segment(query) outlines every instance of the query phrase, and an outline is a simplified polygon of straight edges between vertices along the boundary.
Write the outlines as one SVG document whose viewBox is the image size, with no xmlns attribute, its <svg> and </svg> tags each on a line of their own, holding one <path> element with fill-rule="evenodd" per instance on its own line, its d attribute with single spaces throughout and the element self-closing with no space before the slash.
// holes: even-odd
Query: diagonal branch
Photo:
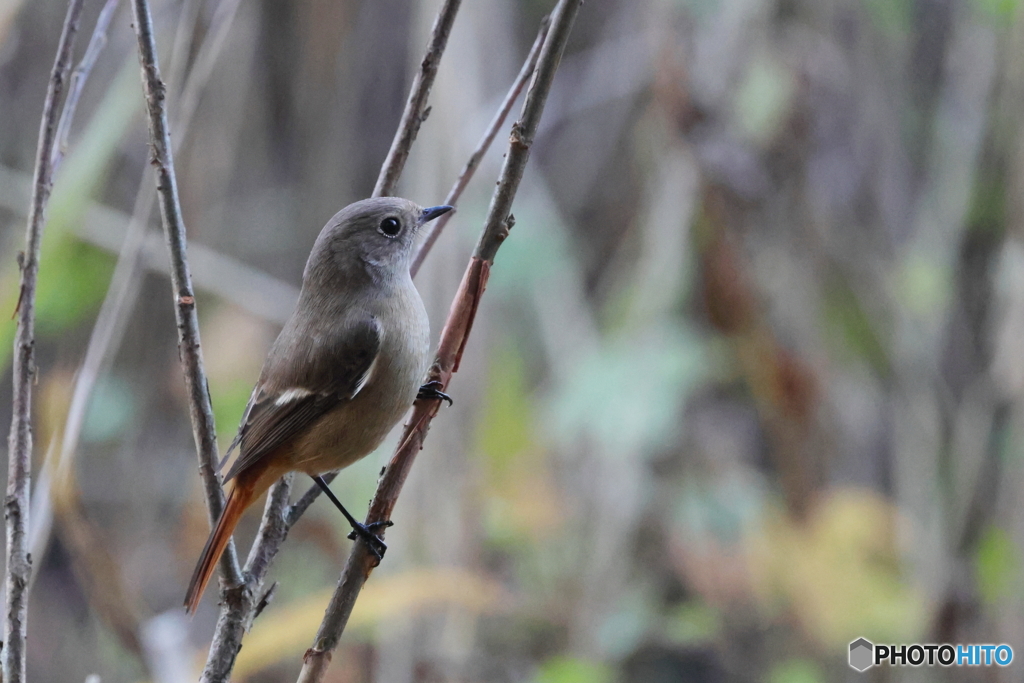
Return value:
<svg viewBox="0 0 1024 683">
<path fill-rule="evenodd" d="M 443 391 L 456 371 L 480 301 L 496 251 L 507 236 L 514 221 L 509 212 L 521 179 L 553 79 L 580 4 L 580 0 L 559 0 L 552 19 L 524 105 L 520 120 L 513 125 L 509 146 L 478 245 L 465 273 L 441 335 L 438 352 L 427 379 L 439 382 Z M 299 683 L 316 683 L 322 680 L 362 587 L 379 560 L 369 552 L 365 542 L 356 541 L 311 648 L 305 654 L 303 668 L 298 679 Z M 366 520 L 368 524 L 389 519 L 416 455 L 420 451 L 431 421 L 439 409 L 440 400 L 433 399 L 416 403 L 397 450 L 379 483 Z"/>
<path fill-rule="evenodd" d="M 59 122 L 56 136 L 57 144 L 54 150 L 51 162 L 55 173 L 67 149 L 71 122 L 75 114 L 79 100 L 85 84 L 99 56 L 107 42 L 107 32 L 120 0 L 107 0 L 99 14 L 91 37 L 83 57 L 71 75 L 69 90 Z"/>
<path fill-rule="evenodd" d="M 480 162 L 503 125 L 516 100 L 533 73 L 550 24 L 550 17 L 545 17 L 542 21 L 537 36 L 517 77 L 476 148 L 465 165 L 443 203 L 454 206 L 477 169 Z M 430 224 L 426 234 L 412 262 L 411 273 L 414 277 L 454 212 L 448 212 Z"/>
<path fill-rule="evenodd" d="M 152 159 L 157 175 L 156 181 L 162 223 L 170 254 L 172 287 L 174 294 L 180 358 L 184 372 L 194 437 L 211 520 L 215 522 L 224 507 L 224 497 L 216 471 L 218 455 L 214 420 L 203 363 L 195 299 L 186 252 L 186 233 L 180 207 L 165 105 L 165 86 L 160 76 L 151 16 L 147 0 L 132 0 L 132 6 L 149 121 Z M 234 547 L 231 542 L 221 559 L 221 572 L 230 586 L 240 586 L 243 582 Z"/>
<path fill-rule="evenodd" d="M 400 124 L 378 178 L 372 196 L 376 197 L 393 195 L 412 146 L 421 125 L 430 112 L 426 105 L 451 29 L 462 0 L 446 0 L 434 21 L 430 43 L 413 82 Z"/>
<path fill-rule="evenodd" d="M 28 585 L 31 578 L 31 559 L 29 555 L 27 534 L 32 443 L 31 416 L 32 388 L 36 369 L 34 365 L 34 331 L 35 295 L 46 206 L 51 192 L 53 177 L 53 163 L 58 134 L 58 108 L 70 67 L 74 42 L 82 12 L 83 0 L 70 0 L 44 102 L 36 155 L 33 191 L 26 232 L 26 250 L 20 258 L 21 282 L 17 309 L 18 325 L 14 347 L 13 374 L 12 418 L 8 450 L 8 483 L 5 504 L 6 532 L 6 613 L 2 659 L 2 679 L 8 683 L 22 683 L 25 679 Z"/>
</svg>

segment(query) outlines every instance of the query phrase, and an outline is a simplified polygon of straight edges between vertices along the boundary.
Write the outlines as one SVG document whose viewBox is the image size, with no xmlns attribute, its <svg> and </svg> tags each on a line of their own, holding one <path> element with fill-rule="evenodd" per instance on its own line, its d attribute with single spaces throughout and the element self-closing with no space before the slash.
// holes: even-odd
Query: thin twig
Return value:
<svg viewBox="0 0 1024 683">
<path fill-rule="evenodd" d="M 20 259 L 21 281 L 17 310 L 18 324 L 14 347 L 13 372 L 12 419 L 8 451 L 8 483 L 5 504 L 6 532 L 6 616 L 4 630 L 4 646 L 1 654 L 3 680 L 7 683 L 21 683 L 25 680 L 28 586 L 31 576 L 31 562 L 27 539 L 32 441 L 31 416 L 32 387 L 36 374 L 34 362 L 34 315 L 40 248 L 45 220 L 45 212 L 53 181 L 52 165 L 58 125 L 58 103 L 64 90 L 84 0 L 70 0 L 46 93 L 40 125 L 35 166 L 33 193 L 26 230 L 26 250 Z"/>
<path fill-rule="evenodd" d="M 307 490 L 296 502 L 289 507 L 286 518 L 288 526 L 291 527 L 305 512 L 320 495 L 321 491 L 320 486 L 312 485 Z M 323 475 L 323 480 L 328 484 L 332 482 L 338 473 L 335 472 Z"/>
<path fill-rule="evenodd" d="M 393 195 L 413 143 L 418 133 L 420 126 L 429 113 L 426 103 L 453 24 L 462 0 L 445 0 L 434 21 L 430 43 L 413 82 L 400 124 L 378 178 L 372 196 L 376 197 Z"/>
<path fill-rule="evenodd" d="M 478 167 L 480 162 L 503 125 L 516 100 L 533 73 L 550 23 L 550 17 L 545 17 L 542 21 L 535 40 L 518 75 L 473 153 L 466 163 L 446 198 L 443 204 L 455 206 Z M 410 273 L 414 277 L 454 212 L 448 212 L 430 224 L 413 260 Z"/>
<path fill-rule="evenodd" d="M 186 252 L 186 233 L 180 207 L 165 105 L 165 86 L 160 77 L 151 17 L 147 0 L 133 0 L 132 6 L 149 121 L 152 161 L 157 171 L 156 186 L 158 191 L 161 217 L 170 254 L 172 283 L 179 342 L 179 353 L 184 372 L 194 437 L 211 520 L 215 521 L 223 511 L 224 497 L 216 471 L 218 456 L 214 419 L 203 362 L 195 300 Z M 241 586 L 243 581 L 233 545 L 229 545 L 220 562 L 222 576 L 230 587 Z"/>
<path fill-rule="evenodd" d="M 439 382 L 443 391 L 456 371 L 478 307 L 495 253 L 507 236 L 514 220 L 509 212 L 521 179 L 553 79 L 580 5 L 580 0 L 560 0 L 552 16 L 551 27 L 544 43 L 519 121 L 513 125 L 509 146 L 477 248 L 468 266 L 441 335 L 438 352 L 427 379 Z M 311 648 L 305 654 L 303 667 L 298 679 L 299 683 L 317 683 L 322 680 L 361 589 L 379 559 L 370 553 L 364 541 L 356 541 Z M 416 403 L 397 450 L 379 483 L 366 520 L 368 524 L 389 519 L 416 455 L 420 451 L 431 421 L 439 409 L 440 400 L 434 399 Z"/>
<path fill-rule="evenodd" d="M 57 131 L 57 145 L 53 153 L 51 164 L 55 173 L 67 151 L 70 128 L 84 86 L 95 64 L 107 41 L 107 31 L 120 0 L 107 0 L 98 17 L 84 56 L 72 73 L 67 97 L 64 104 Z"/>
<path fill-rule="evenodd" d="M 107 41 L 106 34 L 119 0 L 108 0 L 99 15 L 85 53 L 71 75 L 69 90 L 63 105 L 56 132 L 56 143 L 51 156 L 51 176 L 55 177 L 66 153 L 70 128 L 77 108 L 78 101 L 94 65 Z M 32 522 L 29 526 L 29 552 L 38 560 L 45 550 L 52 527 L 53 513 L 49 488 L 51 477 L 45 471 L 40 474 L 31 496 L 33 501 L 32 512 Z M 44 462 L 51 463 L 56 449 L 56 442 L 51 441 Z M 34 565 L 29 590 L 34 582 L 38 568 Z"/>
</svg>

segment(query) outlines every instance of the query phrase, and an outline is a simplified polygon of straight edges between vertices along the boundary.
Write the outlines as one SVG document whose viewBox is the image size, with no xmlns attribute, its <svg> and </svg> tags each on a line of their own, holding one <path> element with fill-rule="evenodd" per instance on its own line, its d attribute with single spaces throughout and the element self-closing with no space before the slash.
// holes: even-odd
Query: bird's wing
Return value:
<svg viewBox="0 0 1024 683">
<path fill-rule="evenodd" d="M 225 482 L 304 431 L 327 412 L 358 394 L 371 377 L 380 347 L 381 333 L 378 321 L 374 318 L 368 318 L 350 325 L 330 342 L 312 349 L 302 366 L 291 369 L 289 381 L 280 386 L 261 381 L 254 390 L 244 414 L 238 433 L 227 454 L 237 445 L 241 453 L 225 477 Z"/>
</svg>

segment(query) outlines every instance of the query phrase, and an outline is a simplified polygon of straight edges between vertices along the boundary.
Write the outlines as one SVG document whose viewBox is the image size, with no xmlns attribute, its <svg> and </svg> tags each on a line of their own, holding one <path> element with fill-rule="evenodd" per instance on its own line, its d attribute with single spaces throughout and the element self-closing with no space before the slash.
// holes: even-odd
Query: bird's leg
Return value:
<svg viewBox="0 0 1024 683">
<path fill-rule="evenodd" d="M 314 476 L 313 479 L 323 492 L 340 511 L 352 527 L 353 531 L 347 537 L 354 540 L 357 534 L 365 542 L 372 553 L 376 556 L 378 560 L 382 559 L 387 547 L 383 540 L 375 533 L 394 524 L 390 520 L 372 523 L 368 525 L 360 523 L 349 513 L 330 489 L 326 481 L 320 476 Z"/>
<path fill-rule="evenodd" d="M 436 380 L 432 380 L 421 386 L 417 395 L 417 400 L 425 400 L 434 399 L 447 401 L 450 407 L 453 405 L 453 401 L 449 395 L 440 391 L 442 383 Z"/>
</svg>

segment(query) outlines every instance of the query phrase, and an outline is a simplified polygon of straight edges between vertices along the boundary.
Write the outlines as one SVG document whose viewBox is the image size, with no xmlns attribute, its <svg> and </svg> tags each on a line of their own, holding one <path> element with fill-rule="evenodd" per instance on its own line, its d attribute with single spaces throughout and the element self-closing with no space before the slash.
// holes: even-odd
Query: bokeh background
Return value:
<svg viewBox="0 0 1024 683">
<path fill-rule="evenodd" d="M 334 683 L 478 682 L 589 683 L 904 681 L 1015 681 L 1021 668 L 851 671 L 845 661 L 849 641 L 1009 643 L 1024 657 L 1024 461 L 1024 9 L 1017 0 L 586 0 L 562 64 L 515 208 L 516 227 L 500 253 L 463 363 L 394 514 L 387 558 L 368 583 L 329 675 Z M 197 677 L 217 613 L 212 590 L 191 622 L 179 604 L 208 529 L 177 355 L 164 247 L 151 213 L 140 268 L 126 276 L 127 314 L 103 328 L 114 339 L 87 406 L 74 458 L 54 467 L 72 391 L 141 188 L 151 185 L 134 39 L 123 2 L 81 102 L 49 211 L 39 290 L 36 458 L 41 526 L 37 530 L 28 663 L 32 681 L 190 681 Z M 165 73 L 207 365 L 222 447 L 228 444 L 269 345 L 291 309 L 307 253 L 322 224 L 341 206 L 371 193 L 437 8 L 437 0 L 156 0 L 153 10 Z M 517 72 L 550 0 L 477 0 L 463 4 L 399 193 L 425 205 L 440 203 Z M 0 313 L 13 310 L 39 115 L 66 4 L 61 0 L 1 0 L 0 22 Z M 292 681 L 350 546 L 341 516 L 320 500 L 292 531 L 270 575 L 280 587 L 243 645 L 235 681 Z M 417 279 L 437 335 L 482 222 L 505 142 L 502 133 Z M 395 440 L 337 478 L 334 489 L 354 510 L 363 510 Z M 7 387 L 14 322 L 0 322 L 0 372 Z M 81 55 L 101 3 L 88 0 L 78 51 Z M 0 424 L 10 424 L 10 398 L 0 392 Z M 240 530 L 247 544 L 259 518 L 254 510 Z"/>
</svg>

